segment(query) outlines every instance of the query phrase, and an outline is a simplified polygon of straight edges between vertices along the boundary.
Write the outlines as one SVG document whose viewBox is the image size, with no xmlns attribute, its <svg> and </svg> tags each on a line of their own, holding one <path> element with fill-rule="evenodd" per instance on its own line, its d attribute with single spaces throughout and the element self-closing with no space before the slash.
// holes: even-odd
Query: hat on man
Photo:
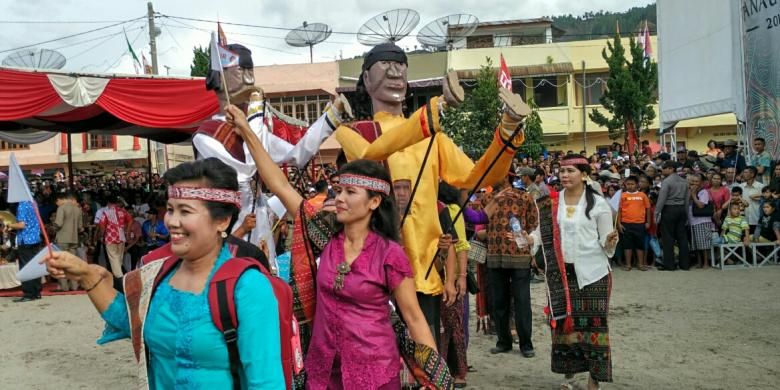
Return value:
<svg viewBox="0 0 780 390">
<path fill-rule="evenodd" d="M 735 147 L 737 146 L 737 142 L 734 140 L 728 139 L 730 140 L 726 140 L 723 144 L 724 147 L 731 146 L 731 147 Z"/>
<path fill-rule="evenodd" d="M 620 175 L 607 170 L 603 170 L 599 172 L 599 177 L 602 178 L 607 178 L 613 180 L 618 180 L 620 179 Z"/>
<path fill-rule="evenodd" d="M 668 160 L 667 162 L 666 160 L 662 166 L 663 169 L 671 168 L 672 169 L 677 169 L 678 165 L 678 163 L 674 161 Z"/>
<path fill-rule="evenodd" d="M 362 71 L 365 71 L 371 68 L 371 66 L 377 62 L 384 61 L 389 61 L 407 64 L 408 62 L 406 54 L 403 49 L 391 42 L 386 43 L 383 43 L 374 47 L 365 55 L 363 64 L 362 65 Z"/>
<path fill-rule="evenodd" d="M 528 167 L 522 167 L 524 168 L 520 168 L 517 172 L 518 176 L 535 176 L 536 174 L 536 170 L 532 168 Z"/>
</svg>

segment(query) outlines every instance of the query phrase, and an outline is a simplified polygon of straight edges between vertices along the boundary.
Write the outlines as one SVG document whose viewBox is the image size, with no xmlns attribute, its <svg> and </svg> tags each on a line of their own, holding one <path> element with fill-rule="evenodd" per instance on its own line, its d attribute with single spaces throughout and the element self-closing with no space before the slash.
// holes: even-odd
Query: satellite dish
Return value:
<svg viewBox="0 0 780 390">
<path fill-rule="evenodd" d="M 62 69 L 66 63 L 66 58 L 60 53 L 56 51 L 47 49 L 25 49 L 9 54 L 2 62 L 3 66 L 38 69 Z"/>
<path fill-rule="evenodd" d="M 332 31 L 328 25 L 321 23 L 315 23 L 309 24 L 304 21 L 302 26 L 292 30 L 286 36 L 285 40 L 288 45 L 296 47 L 301 47 L 308 46 L 310 49 L 310 60 L 313 64 L 313 46 L 326 40 L 331 35 Z"/>
<path fill-rule="evenodd" d="M 407 36 L 416 27 L 419 22 L 419 15 L 416 11 L 409 9 L 396 9 L 378 15 L 365 22 L 360 28 L 357 34 L 358 41 L 364 45 L 373 46 L 388 42 L 396 42 Z"/>
<path fill-rule="evenodd" d="M 456 43 L 464 39 L 473 34 L 477 27 L 479 22 L 476 16 L 468 14 L 451 14 L 437 19 L 427 24 L 418 32 L 417 37 L 418 41 L 425 47 L 433 48 L 437 50 L 446 50 L 452 47 Z"/>
</svg>

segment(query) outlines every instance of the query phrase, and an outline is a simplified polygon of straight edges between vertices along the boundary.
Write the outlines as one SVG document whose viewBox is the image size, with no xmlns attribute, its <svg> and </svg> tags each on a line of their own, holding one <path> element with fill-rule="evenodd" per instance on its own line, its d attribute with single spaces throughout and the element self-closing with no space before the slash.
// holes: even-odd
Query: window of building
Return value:
<svg viewBox="0 0 780 390">
<path fill-rule="evenodd" d="M 295 107 L 295 118 L 300 120 L 307 121 L 306 114 L 305 104 L 300 103 L 296 103 L 294 109 Z"/>
<path fill-rule="evenodd" d="M 493 46 L 496 47 L 508 47 L 512 45 L 512 38 L 511 34 L 496 34 L 493 38 Z"/>
<path fill-rule="evenodd" d="M 558 106 L 558 88 L 556 85 L 558 84 L 557 77 L 553 76 L 546 77 L 533 77 L 534 100 L 538 107 L 554 107 Z M 565 89 L 565 86 L 561 87 Z"/>
<path fill-rule="evenodd" d="M 512 83 L 512 91 L 513 93 L 518 94 L 522 97 L 525 102 L 526 98 L 526 89 L 522 79 L 518 78 L 513 78 Z"/>
<path fill-rule="evenodd" d="M 309 123 L 314 123 L 324 111 L 331 99 L 330 95 L 313 95 L 311 96 L 302 96 L 275 98 L 268 99 L 270 103 L 284 114 Z"/>
<path fill-rule="evenodd" d="M 17 144 L 12 143 L 5 141 L 0 141 L 0 151 L 22 150 L 24 150 L 29 149 L 29 145 Z"/>
<path fill-rule="evenodd" d="M 282 109 L 283 114 L 287 115 L 292 117 L 294 113 L 293 112 L 293 105 L 291 104 L 283 104 Z"/>
<path fill-rule="evenodd" d="M 471 49 L 472 48 L 488 48 L 493 47 L 494 41 L 493 36 L 489 35 L 476 35 L 467 38 L 467 48 Z"/>
<path fill-rule="evenodd" d="M 316 102 L 309 102 L 311 103 L 307 103 L 307 117 L 310 123 L 313 123 L 319 116 L 319 112 L 320 112 L 318 103 Z"/>
<path fill-rule="evenodd" d="M 585 89 L 586 105 L 596 105 L 600 104 L 600 100 L 607 88 L 607 84 L 606 83 L 609 77 L 609 73 L 594 73 L 586 74 L 583 83 L 583 77 L 581 73 L 576 75 L 576 83 L 575 88 L 576 104 L 580 107 L 583 103 L 583 84 L 586 88 Z"/>
<path fill-rule="evenodd" d="M 114 147 L 113 142 L 113 137 L 110 135 L 93 134 L 89 134 L 87 138 L 88 144 L 86 149 L 105 149 Z"/>
</svg>

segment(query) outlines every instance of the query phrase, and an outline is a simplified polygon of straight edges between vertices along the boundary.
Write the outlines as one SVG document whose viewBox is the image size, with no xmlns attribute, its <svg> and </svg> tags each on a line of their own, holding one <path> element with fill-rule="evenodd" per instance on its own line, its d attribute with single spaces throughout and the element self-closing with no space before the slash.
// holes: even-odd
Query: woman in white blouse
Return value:
<svg viewBox="0 0 780 390">
<path fill-rule="evenodd" d="M 566 375 L 566 381 L 561 385 L 562 389 L 575 389 L 575 373 L 589 372 L 588 390 L 599 389 L 599 382 L 612 382 L 611 354 L 607 320 L 611 287 L 611 270 L 608 259 L 614 254 L 619 236 L 614 229 L 611 208 L 603 196 L 587 182 L 592 169 L 587 159 L 577 155 L 569 155 L 561 161 L 560 176 L 564 189 L 558 197 L 552 216 L 555 234 L 553 238 L 557 264 L 547 265 L 558 272 L 548 273 L 548 277 L 558 278 L 557 283 L 550 281 L 551 301 L 557 285 L 559 295 L 565 303 L 565 314 L 560 312 L 553 314 L 552 371 Z"/>
</svg>

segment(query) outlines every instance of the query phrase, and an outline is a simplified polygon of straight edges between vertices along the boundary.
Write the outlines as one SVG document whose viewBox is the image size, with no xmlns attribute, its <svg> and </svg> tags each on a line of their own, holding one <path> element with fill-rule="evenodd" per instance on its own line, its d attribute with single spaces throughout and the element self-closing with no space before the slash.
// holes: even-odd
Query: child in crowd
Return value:
<svg viewBox="0 0 780 390">
<path fill-rule="evenodd" d="M 624 180 L 625 190 L 621 195 L 620 204 L 618 215 L 618 230 L 622 235 L 621 240 L 623 243 L 625 258 L 625 270 L 629 272 L 632 268 L 632 259 L 633 251 L 637 252 L 637 265 L 640 270 L 646 271 L 648 268 L 645 262 L 645 237 L 650 226 L 650 201 L 646 194 L 638 190 L 638 178 L 635 176 L 630 176 Z"/>
<path fill-rule="evenodd" d="M 772 203 L 776 211 L 777 207 L 776 202 L 774 199 L 774 195 L 771 186 L 768 185 L 762 188 L 761 197 L 759 201 L 759 218 L 764 217 L 763 209 L 763 205 L 767 203 Z"/>
<path fill-rule="evenodd" d="M 732 202 L 729 208 L 729 214 L 722 223 L 722 241 L 726 244 L 737 244 L 741 242 L 745 247 L 749 246 L 749 226 L 747 220 L 742 213 L 742 211 L 739 202 Z M 726 264 L 734 264 L 730 259 L 726 260 Z"/>
<path fill-rule="evenodd" d="M 771 243 L 775 242 L 780 244 L 780 215 L 777 211 L 776 203 L 769 201 L 763 204 L 762 209 L 763 214 L 760 219 L 753 237 L 753 242 L 766 243 Z"/>
<path fill-rule="evenodd" d="M 735 204 L 739 206 L 740 214 L 743 214 L 745 210 L 748 206 L 747 202 L 742 198 L 743 193 L 743 189 L 738 186 L 734 186 L 731 191 L 731 197 L 729 203 L 729 211 L 731 208 L 731 206 Z"/>
</svg>

